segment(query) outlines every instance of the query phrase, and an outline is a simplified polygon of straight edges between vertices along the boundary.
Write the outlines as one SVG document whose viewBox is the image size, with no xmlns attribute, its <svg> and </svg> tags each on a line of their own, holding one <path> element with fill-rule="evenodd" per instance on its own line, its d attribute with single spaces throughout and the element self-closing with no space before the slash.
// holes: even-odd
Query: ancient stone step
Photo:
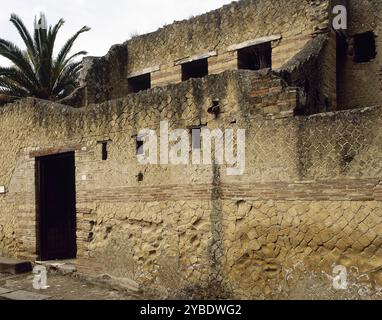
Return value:
<svg viewBox="0 0 382 320">
<path fill-rule="evenodd" d="M 9 258 L 0 257 L 0 273 L 6 273 L 17 274 L 24 273 L 32 271 L 32 266 L 31 262 L 27 261 L 23 261 L 15 259 Z"/>
</svg>

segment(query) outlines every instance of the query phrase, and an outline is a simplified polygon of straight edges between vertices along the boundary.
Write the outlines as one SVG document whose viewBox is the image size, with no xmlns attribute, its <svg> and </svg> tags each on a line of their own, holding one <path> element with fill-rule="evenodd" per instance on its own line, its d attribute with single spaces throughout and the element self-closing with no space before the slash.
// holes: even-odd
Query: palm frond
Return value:
<svg viewBox="0 0 382 320">
<path fill-rule="evenodd" d="M 71 85 L 72 87 L 72 85 L 76 86 L 78 82 L 78 74 L 82 67 L 82 63 L 80 62 L 75 62 L 77 63 L 73 63 L 69 64 L 65 69 L 64 68 L 58 77 L 56 82 L 53 88 L 53 93 L 58 95 L 66 86 Z"/>
<path fill-rule="evenodd" d="M 52 27 L 49 28 L 48 37 L 49 43 L 53 44 L 54 45 L 57 35 L 60 29 L 64 24 L 65 23 L 64 19 L 60 19 L 58 23 L 52 28 Z"/>
<path fill-rule="evenodd" d="M 30 80 L 23 74 L 21 70 L 14 67 L 0 67 L 0 77 L 1 77 L 19 85 L 19 86 L 24 88 L 30 93 L 34 93 L 36 90 L 36 88 Z"/>
<path fill-rule="evenodd" d="M 6 58 L 12 62 L 21 70 L 23 70 L 23 72 L 33 83 L 38 84 L 38 82 L 33 68 L 28 57 L 14 44 L 10 42 L 0 38 L 0 55 Z"/>
<path fill-rule="evenodd" d="M 0 77 L 0 88 L 3 88 L 3 94 L 11 95 L 19 97 L 25 97 L 29 96 L 29 92 L 24 88 L 19 86 L 18 84 L 13 81 L 9 79 L 2 77 Z"/>
<path fill-rule="evenodd" d="M 64 20 L 60 19 L 56 25 L 47 27 L 45 15 L 42 14 L 39 21 L 35 20 L 35 26 L 33 38 L 22 21 L 16 14 L 12 14 L 10 20 L 17 30 L 26 46 L 26 50 L 24 51 L 17 47 L 14 43 L 0 38 L 0 55 L 11 61 L 14 65 L 11 67 L 0 67 L 0 94 L 17 97 L 33 96 L 38 98 L 55 100 L 64 98 L 72 92 L 78 85 L 79 72 L 82 67 L 81 62 L 73 62 L 77 58 L 88 53 L 85 51 L 80 51 L 70 56 L 69 55 L 74 43 L 81 34 L 90 30 L 87 26 L 83 27 L 68 40 L 58 53 L 57 58 L 54 58 L 54 48 L 57 36 L 59 31 L 64 24 Z"/>
<path fill-rule="evenodd" d="M 79 30 L 79 31 L 75 33 L 75 35 L 70 38 L 65 44 L 60 51 L 57 57 L 57 63 L 60 64 L 64 62 L 67 56 L 72 48 L 74 43 L 79 36 L 80 35 L 83 33 L 88 31 L 91 30 L 89 27 L 85 26 L 84 27 Z"/>
<path fill-rule="evenodd" d="M 12 14 L 10 19 L 11 23 L 15 26 L 24 42 L 26 46 L 29 57 L 33 63 L 37 62 L 36 61 L 36 49 L 31 35 L 25 26 L 23 22 L 16 14 Z"/>
</svg>

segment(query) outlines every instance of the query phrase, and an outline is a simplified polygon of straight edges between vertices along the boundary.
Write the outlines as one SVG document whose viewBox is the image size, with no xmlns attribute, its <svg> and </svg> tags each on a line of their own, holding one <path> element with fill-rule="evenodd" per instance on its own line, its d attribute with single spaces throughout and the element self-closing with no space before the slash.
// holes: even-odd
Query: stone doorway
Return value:
<svg viewBox="0 0 382 320">
<path fill-rule="evenodd" d="M 41 261 L 54 260 L 71 259 L 76 258 L 76 224 L 75 169 L 75 156 L 74 152 L 64 153 L 46 156 L 36 158 L 36 193 L 37 215 L 36 219 L 37 251 L 38 256 Z"/>
</svg>

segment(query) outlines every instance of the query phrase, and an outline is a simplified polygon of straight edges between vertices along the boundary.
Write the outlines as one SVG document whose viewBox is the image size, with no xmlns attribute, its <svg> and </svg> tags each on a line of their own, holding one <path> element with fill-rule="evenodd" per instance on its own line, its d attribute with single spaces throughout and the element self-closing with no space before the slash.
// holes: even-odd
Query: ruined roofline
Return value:
<svg viewBox="0 0 382 320">
<path fill-rule="evenodd" d="M 329 14 L 328 14 L 329 0 L 306 1 L 294 0 L 290 5 L 288 0 L 281 0 L 277 3 L 266 0 L 241 0 L 190 19 L 168 25 L 154 32 L 131 39 L 122 44 L 113 45 L 104 57 L 86 57 L 83 61 L 84 66 L 79 78 L 82 91 L 64 102 L 78 107 L 85 105 L 107 101 L 122 97 L 129 93 L 180 82 L 190 78 L 220 73 L 226 70 L 249 69 L 260 69 L 247 60 L 256 53 L 248 49 L 257 45 L 265 59 L 263 68 L 272 67 L 275 71 L 297 53 L 312 37 L 328 33 Z M 285 12 L 277 10 L 285 6 Z M 284 19 L 289 15 L 290 19 Z"/>
<path fill-rule="evenodd" d="M 110 55 L 113 50 L 117 47 L 127 47 L 130 42 L 138 40 L 144 40 L 157 34 L 161 32 L 166 32 L 172 28 L 177 27 L 184 24 L 188 24 L 192 25 L 196 21 L 201 20 L 215 16 L 222 16 L 230 11 L 236 10 L 240 8 L 247 7 L 252 5 L 256 5 L 259 0 L 235 0 L 216 9 L 208 11 L 204 13 L 199 14 L 186 19 L 180 20 L 175 20 L 172 22 L 164 25 L 153 31 L 149 32 L 139 35 L 130 37 L 125 41 L 121 43 L 112 45 L 104 56 L 88 56 L 84 59 L 91 58 L 93 59 L 98 58 L 103 58 L 107 59 Z M 318 2 L 330 2 L 330 0 L 318 0 Z"/>
<path fill-rule="evenodd" d="M 172 84 L 162 87 L 156 87 L 137 93 L 130 93 L 125 96 L 99 103 L 94 103 L 80 107 L 75 107 L 55 101 L 50 101 L 32 97 L 24 98 L 8 104 L 0 108 L 0 116 L 24 104 L 48 111 L 51 110 L 58 113 L 80 113 L 84 112 L 103 113 L 108 113 L 110 108 L 124 109 L 127 113 L 133 110 L 136 112 L 136 107 L 140 105 L 140 112 L 147 112 L 148 109 L 158 109 L 162 108 L 161 102 L 170 97 L 172 101 L 179 100 L 176 104 L 182 103 L 179 97 L 184 98 L 186 95 L 191 93 L 193 100 L 202 107 L 207 100 L 220 99 L 228 99 L 227 91 L 227 87 L 232 86 L 236 88 L 237 92 L 234 96 L 235 101 L 230 102 L 252 110 L 254 114 L 257 114 L 253 100 L 252 93 L 257 90 L 258 86 L 268 85 L 268 83 L 275 83 L 282 92 L 286 93 L 289 89 L 293 90 L 295 88 L 289 86 L 277 72 L 269 69 L 257 70 L 259 71 L 245 70 L 228 70 L 218 74 L 209 75 L 203 78 L 190 79 L 186 81 Z M 172 108 L 170 105 L 165 108 Z"/>
<path fill-rule="evenodd" d="M 181 20 L 175 20 L 172 22 L 164 25 L 153 31 L 149 32 L 139 35 L 130 37 L 125 41 L 121 43 L 115 44 L 112 45 L 104 56 L 89 56 L 85 57 L 85 59 L 89 58 L 94 59 L 99 58 L 103 58 L 107 59 L 110 55 L 113 50 L 118 47 L 124 47 L 128 45 L 128 43 L 134 40 L 138 40 L 146 38 L 154 35 L 160 32 L 164 32 L 174 26 L 180 25 L 181 24 L 190 23 L 196 20 L 204 18 L 212 15 L 217 14 L 221 15 L 222 12 L 231 10 L 233 8 L 240 6 L 247 6 L 251 2 L 258 0 L 235 0 L 230 3 L 213 10 L 193 16 L 189 18 Z"/>
<path fill-rule="evenodd" d="M 242 88 L 236 93 L 240 94 L 231 102 L 239 104 L 240 108 L 244 108 L 252 111 L 249 117 L 267 116 L 254 109 L 256 105 L 253 99 L 254 92 L 262 89 L 257 89 L 256 84 L 262 85 L 271 82 L 277 81 L 283 93 L 293 92 L 296 88 L 288 84 L 278 72 L 269 69 L 256 71 L 246 70 L 229 70 L 219 74 L 209 75 L 203 78 L 193 79 L 183 82 L 175 84 L 170 84 L 165 87 L 157 87 L 137 93 L 132 93 L 120 98 L 114 99 L 100 103 L 92 104 L 78 108 L 56 102 L 30 97 L 21 99 L 0 107 L 0 117 L 4 116 L 8 113 L 16 109 L 31 107 L 34 108 L 43 114 L 50 113 L 74 115 L 75 114 L 80 115 L 86 113 L 109 115 L 118 112 L 146 113 L 148 109 L 154 108 L 158 109 L 162 108 L 159 103 L 155 103 L 156 98 L 165 99 L 171 97 L 171 101 L 175 100 L 179 93 L 191 92 L 195 101 L 199 101 L 200 107 L 204 108 L 205 101 L 217 98 L 218 94 L 214 95 L 216 88 L 234 85 Z M 301 115 L 294 117 L 292 112 L 291 117 L 307 119 L 317 117 L 334 116 L 345 113 L 349 114 L 356 113 L 361 113 L 382 108 L 382 105 L 374 105 L 345 110 L 331 111 L 308 115 Z M 197 97 L 200 92 L 203 97 Z M 171 109 L 172 105 L 164 107 Z M 259 95 L 265 97 L 267 100 L 267 95 Z M 205 88 L 211 87 L 212 83 L 212 87 L 210 90 Z M 223 88 L 223 96 L 226 93 Z"/>
<path fill-rule="evenodd" d="M 119 109 L 118 104 L 122 109 L 127 107 L 129 105 L 123 104 L 129 97 L 120 98 L 89 107 L 85 107 L 77 108 L 55 102 L 40 99 L 36 98 L 28 97 L 10 103 L 0 108 L 0 117 L 6 117 L 8 113 L 11 113 L 19 108 L 29 107 L 38 108 L 42 113 L 53 112 L 59 114 L 78 115 L 82 115 L 86 113 L 98 113 L 96 107 L 111 113 L 115 112 L 115 109 L 113 110 L 109 108 L 110 105 L 114 105 Z M 308 115 L 303 115 L 296 117 L 291 117 L 294 119 L 301 119 L 306 120 L 324 118 L 331 118 L 345 114 L 352 115 L 352 114 L 357 115 L 375 111 L 381 109 L 382 111 L 382 104 L 380 105 L 376 105 L 335 111 L 331 111 Z M 141 111 L 145 113 L 145 110 Z"/>
<path fill-rule="evenodd" d="M 298 118 L 302 118 L 307 120 L 310 119 L 323 118 L 334 117 L 342 114 L 346 114 L 350 115 L 354 114 L 358 115 L 366 113 L 370 111 L 374 111 L 380 109 L 382 109 L 382 104 L 380 105 L 375 105 L 369 106 L 350 109 L 346 109 L 334 111 L 330 111 L 318 113 L 310 115 L 299 116 Z"/>
<path fill-rule="evenodd" d="M 239 7 L 245 7 L 251 5 L 251 2 L 256 2 L 259 0 L 235 0 L 228 4 L 226 4 L 216 9 L 211 10 L 204 13 L 198 14 L 182 20 L 174 20 L 173 22 L 166 24 L 151 32 L 146 33 L 141 35 L 134 36 L 123 43 L 126 44 L 131 41 L 136 39 L 138 40 L 155 35 L 155 34 L 160 32 L 164 32 L 173 27 L 178 26 L 184 24 L 193 24 L 194 21 L 201 20 L 216 15 L 222 16 L 224 13 Z"/>
<path fill-rule="evenodd" d="M 306 44 L 301 51 L 294 56 L 278 69 L 276 71 L 280 73 L 282 76 L 286 73 L 291 73 L 299 69 L 303 68 L 304 64 L 313 59 L 317 59 L 324 49 L 329 39 L 329 37 L 325 34 L 320 34 L 315 37 Z"/>
<path fill-rule="evenodd" d="M 29 106 L 30 105 L 37 106 L 42 109 L 46 109 L 57 110 L 57 112 L 79 112 L 86 107 L 81 108 L 77 108 L 54 101 L 45 100 L 34 97 L 27 97 L 23 98 L 20 98 L 12 102 L 6 104 L 0 107 L 0 117 L 7 113 L 12 111 L 12 109 L 16 108 L 24 104 Z"/>
</svg>

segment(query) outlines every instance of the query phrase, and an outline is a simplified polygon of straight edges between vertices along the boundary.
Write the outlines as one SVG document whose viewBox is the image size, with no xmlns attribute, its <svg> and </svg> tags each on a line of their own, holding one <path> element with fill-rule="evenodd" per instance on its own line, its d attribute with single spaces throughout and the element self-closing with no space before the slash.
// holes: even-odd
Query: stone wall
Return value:
<svg viewBox="0 0 382 320">
<path fill-rule="evenodd" d="M 324 47 L 314 59 L 308 59 L 292 78 L 297 81 L 291 85 L 299 86 L 306 92 L 301 95 L 299 113 L 308 114 L 377 105 L 382 96 L 381 81 L 380 37 L 381 3 L 376 0 L 348 0 L 294 1 L 242 0 L 202 15 L 168 25 L 152 33 L 132 38 L 123 44 L 112 47 L 107 56 L 100 58 L 87 58 L 83 61 L 85 66 L 81 78 L 81 88 L 62 103 L 78 107 L 92 103 L 98 103 L 126 96 L 131 92 L 127 79 L 129 75 L 137 75 L 147 72 L 151 73 L 151 83 L 152 87 L 178 83 L 182 81 L 180 61 L 190 60 L 207 57 L 209 74 L 217 74 L 227 70 L 236 70 L 238 66 L 238 53 L 234 48 L 254 40 L 268 39 L 272 44 L 272 66 L 274 70 L 285 70 L 293 65 L 302 53 L 319 34 L 327 35 Z M 367 63 L 354 63 L 353 35 L 373 30 L 376 36 L 377 58 Z M 344 33 L 347 46 L 344 54 L 336 52 L 337 45 L 335 32 L 330 30 L 331 8 L 337 4 L 344 4 L 348 7 L 349 29 Z M 336 55 L 340 56 L 337 62 Z"/>
<path fill-rule="evenodd" d="M 378 105 L 382 94 L 380 82 L 380 25 L 381 5 L 379 1 L 369 0 L 358 1 L 354 0 L 288 1 L 281 2 L 242 0 L 205 14 L 187 20 L 176 22 L 147 35 L 138 36 L 120 45 L 113 46 L 105 57 L 89 57 L 84 59 L 84 68 L 80 79 L 81 87 L 60 103 L 77 107 L 124 97 L 131 92 L 127 79 L 129 75 L 151 72 L 151 86 L 162 86 L 181 82 L 181 68 L 179 61 L 196 59 L 204 56 L 208 57 L 209 74 L 215 74 L 228 70 L 238 69 L 236 47 L 250 43 L 254 40 L 272 42 L 272 55 L 273 69 L 279 71 L 292 70 L 293 76 L 282 75 L 291 80 L 290 85 L 295 85 L 303 89 L 300 93 L 300 113 L 307 114 L 374 105 Z M 346 52 L 336 61 L 336 35 L 329 27 L 331 8 L 337 4 L 347 5 L 349 16 L 349 29 L 344 33 L 347 45 Z M 354 63 L 353 36 L 367 31 L 375 31 L 378 57 L 367 63 Z M 317 35 L 327 40 L 314 55 L 310 43 L 317 42 Z M 2 102 L 0 96 L 0 103 L 7 103 L 7 99 Z"/>
<path fill-rule="evenodd" d="M 86 58 L 82 79 L 82 84 L 86 89 L 84 99 L 76 99 L 72 105 L 85 105 L 89 103 L 98 103 L 113 99 L 122 97 L 131 92 L 127 80 L 127 76 L 151 73 L 151 87 L 178 83 L 182 81 L 181 66 L 181 61 L 208 57 L 208 74 L 217 74 L 227 70 L 238 70 L 237 47 L 248 45 L 254 41 L 270 41 L 272 45 L 272 68 L 277 69 L 299 52 L 312 38 L 321 33 L 327 33 L 329 26 L 330 0 L 315 1 L 285 0 L 280 1 L 258 0 L 242 0 L 202 15 L 168 25 L 152 33 L 135 37 L 119 46 L 113 47 L 107 56 L 102 58 Z"/>
<path fill-rule="evenodd" d="M 309 41 L 302 50 L 286 63 L 277 71 L 289 85 L 298 88 L 299 100 L 299 104 L 296 110 L 296 114 L 303 115 L 307 115 L 336 110 L 337 106 L 336 59 L 336 36 L 333 30 L 327 34 L 322 34 Z"/>
<path fill-rule="evenodd" d="M 382 154 L 381 135 L 382 109 L 378 107 L 299 117 L 292 116 L 298 103 L 298 92 L 286 86 L 283 80 L 273 73 L 245 71 L 230 71 L 166 87 L 160 87 L 101 104 L 78 109 L 33 99 L 24 100 L 0 109 L 0 185 L 6 186 L 7 194 L 0 194 L 0 254 L 36 259 L 35 157 L 72 150 L 76 153 L 77 243 L 79 261 L 86 261 L 87 268 L 122 277 L 128 277 L 164 296 L 210 296 L 212 291 L 216 297 L 259 298 L 287 294 L 303 272 L 331 273 L 334 264 L 341 264 L 368 277 L 366 283 L 371 286 L 381 286 L 382 202 Z M 143 127 L 158 131 L 161 120 L 168 120 L 170 128 L 188 128 L 200 125 L 216 128 L 246 128 L 246 170 L 244 176 L 227 176 L 225 165 L 141 165 L 137 162 L 135 136 Z M 206 111 L 217 98 L 222 111 L 217 119 Z M 100 141 L 108 140 L 108 160 L 102 161 Z"/>
<path fill-rule="evenodd" d="M 128 42 L 129 54 L 128 72 L 131 73 L 159 65 L 161 69 L 153 74 L 153 86 L 180 82 L 180 66 L 174 66 L 175 61 L 201 54 L 215 51 L 217 55 L 209 58 L 210 66 L 210 73 L 216 73 L 226 70 L 237 69 L 236 51 L 229 51 L 230 46 L 236 45 L 248 41 L 268 36 L 281 35 L 281 40 L 275 41 L 273 45 L 273 68 L 277 69 L 298 52 L 311 38 L 314 33 L 327 30 L 329 19 L 329 1 L 281 1 L 275 2 L 264 0 L 243 0 L 186 21 L 176 22 L 153 33 L 137 37 Z"/>
<path fill-rule="evenodd" d="M 338 90 L 339 100 L 339 107 L 343 109 L 361 107 L 367 105 L 379 105 L 382 97 L 382 85 L 381 81 L 382 59 L 381 51 L 382 47 L 381 29 L 382 5 L 381 1 L 375 0 L 348 0 L 349 20 L 349 28 L 346 33 L 348 46 L 346 55 L 342 59 L 344 60 L 339 77 L 339 86 Z M 376 58 L 369 62 L 361 63 L 354 62 L 354 55 L 353 36 L 369 31 L 374 31 L 376 38 L 377 54 Z"/>
</svg>

